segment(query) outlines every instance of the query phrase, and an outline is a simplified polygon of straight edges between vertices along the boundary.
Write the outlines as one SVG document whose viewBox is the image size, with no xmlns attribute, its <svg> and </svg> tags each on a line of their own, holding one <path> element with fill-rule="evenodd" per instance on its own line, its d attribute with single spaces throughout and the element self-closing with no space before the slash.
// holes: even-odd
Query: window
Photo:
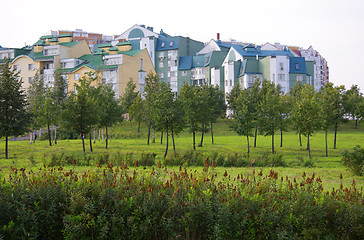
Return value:
<svg viewBox="0 0 364 240">
<path fill-rule="evenodd" d="M 140 59 L 140 70 L 143 70 L 143 59 Z"/>
<path fill-rule="evenodd" d="M 160 72 L 162 73 L 159 73 L 159 77 L 162 79 L 164 79 L 164 73 Z"/>
<path fill-rule="evenodd" d="M 281 81 L 285 81 L 285 74 L 278 74 L 278 80 Z"/>
<path fill-rule="evenodd" d="M 300 69 L 300 67 L 298 63 L 295 63 L 295 69 L 298 70 Z"/>
<path fill-rule="evenodd" d="M 164 62 L 162 61 L 160 62 L 159 63 L 159 67 L 162 68 L 164 67 Z"/>
<path fill-rule="evenodd" d="M 299 81 L 303 81 L 303 75 L 296 75 L 296 81 L 298 82 Z"/>
<path fill-rule="evenodd" d="M 80 79 L 80 75 L 81 74 L 77 73 L 75 74 L 74 75 L 74 80 L 76 81 Z"/>
<path fill-rule="evenodd" d="M 58 49 L 56 48 L 53 48 L 49 49 L 45 49 L 44 52 L 45 57 L 46 56 L 51 56 L 59 54 L 58 53 Z"/>
<path fill-rule="evenodd" d="M 32 71 L 35 70 L 34 65 L 35 64 L 28 64 L 28 70 Z"/>
<path fill-rule="evenodd" d="M 280 70 L 284 70 L 284 65 L 281 61 L 280 66 Z"/>
<path fill-rule="evenodd" d="M 161 44 L 162 49 L 163 47 L 164 49 L 165 44 L 163 41 Z"/>
<path fill-rule="evenodd" d="M 274 83 L 275 79 L 275 74 L 273 74 L 272 82 L 273 81 Z"/>
<path fill-rule="evenodd" d="M 28 83 L 31 84 L 33 83 L 34 79 L 34 77 L 28 77 Z"/>
<path fill-rule="evenodd" d="M 181 76 L 187 76 L 187 71 L 182 71 Z"/>
<path fill-rule="evenodd" d="M 174 46 L 173 45 L 173 41 L 170 42 L 170 47 Z"/>
<path fill-rule="evenodd" d="M 18 65 L 13 65 L 13 69 L 14 71 L 18 71 L 18 67 L 19 69 Z"/>
</svg>

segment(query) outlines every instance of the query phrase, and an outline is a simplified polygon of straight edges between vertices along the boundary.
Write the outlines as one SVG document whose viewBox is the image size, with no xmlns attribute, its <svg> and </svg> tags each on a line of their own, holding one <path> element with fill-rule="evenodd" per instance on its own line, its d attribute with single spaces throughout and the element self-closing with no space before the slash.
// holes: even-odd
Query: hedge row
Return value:
<svg viewBox="0 0 364 240">
<path fill-rule="evenodd" d="M 100 167 L 85 173 L 77 173 L 72 170 L 66 171 L 59 167 L 44 167 L 35 172 L 29 172 L 24 169 L 12 169 L 10 176 L 1 176 L 0 195 L 0 239 L 360 239 L 364 234 L 364 213 L 362 189 L 356 189 L 354 181 L 350 189 L 344 188 L 327 192 L 322 189 L 320 177 L 303 175 L 301 180 L 278 176 L 278 173 L 271 170 L 265 177 L 261 172 L 243 176 L 239 174 L 236 179 L 232 179 L 227 172 L 222 176 L 217 176 L 212 166 L 206 166 L 201 174 L 181 168 L 175 172 L 170 172 L 165 168 L 154 168 L 150 171 L 139 169 L 131 170 L 124 166 L 114 167 L 109 163 L 107 167 Z"/>
</svg>

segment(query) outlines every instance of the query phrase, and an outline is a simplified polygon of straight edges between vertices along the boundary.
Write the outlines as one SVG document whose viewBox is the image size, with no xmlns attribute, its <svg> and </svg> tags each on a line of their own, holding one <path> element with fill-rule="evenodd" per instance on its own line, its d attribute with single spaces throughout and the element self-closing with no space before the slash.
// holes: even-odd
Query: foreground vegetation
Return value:
<svg viewBox="0 0 364 240">
<path fill-rule="evenodd" d="M 43 167 L 36 171 L 27 172 L 23 169 L 12 169 L 8 178 L 0 186 L 0 209 L 2 213 L 0 219 L 0 238 L 7 239 L 190 239 L 360 239 L 364 234 L 364 214 L 362 190 L 358 190 L 354 180 L 350 186 L 324 191 L 321 185 L 321 178 L 314 174 L 309 176 L 303 173 L 301 177 L 292 179 L 282 176 L 272 170 L 266 175 L 254 170 L 249 174 L 239 174 L 234 180 L 227 171 L 219 176 L 211 166 L 207 166 L 199 173 L 181 168 L 175 171 L 164 168 L 155 167 L 146 172 L 139 168 L 132 171 L 123 165 L 117 168 L 110 164 L 78 175 L 73 169 L 65 171 L 62 167 L 52 168 Z"/>
<path fill-rule="evenodd" d="M 355 123 L 349 122 L 343 125 L 338 134 L 338 140 L 337 149 L 333 149 L 332 144 L 329 144 L 329 157 L 325 157 L 325 132 L 318 132 L 311 137 L 312 145 L 312 161 L 308 156 L 305 146 L 300 147 L 297 135 L 291 131 L 283 133 L 283 147 L 277 148 L 276 154 L 270 154 L 270 137 L 258 136 L 257 147 L 251 149 L 249 157 L 246 153 L 246 139 L 230 131 L 229 126 L 229 120 L 223 120 L 215 124 L 215 143 L 211 144 L 211 135 L 206 133 L 203 147 L 198 147 L 196 151 L 192 150 L 191 144 L 192 136 L 187 132 L 183 132 L 176 137 L 175 141 L 177 157 L 172 150 L 164 160 L 163 156 L 166 138 L 161 142 L 160 134 L 155 134 L 155 143 L 147 145 L 146 141 L 148 129 L 147 125 L 141 124 L 140 134 L 137 132 L 138 122 L 124 122 L 111 129 L 111 141 L 107 150 L 101 136 L 98 141 L 98 135 L 96 130 L 96 140 L 93 144 L 93 153 L 88 147 L 85 155 L 82 150 L 82 143 L 81 139 L 69 140 L 60 140 L 57 144 L 50 147 L 47 140 L 37 141 L 31 145 L 28 141 L 16 141 L 11 143 L 9 159 L 1 158 L 3 149 L 0 147 L 0 169 L 5 175 L 9 172 L 11 167 L 24 168 L 28 170 L 36 169 L 40 166 L 57 166 L 61 165 L 65 168 L 75 168 L 75 171 L 82 172 L 93 168 L 99 164 L 111 163 L 115 166 L 120 166 L 123 161 L 130 167 L 135 165 L 137 159 L 140 166 L 156 166 L 160 161 L 161 165 L 191 167 L 200 170 L 204 166 L 206 158 L 209 157 L 210 164 L 215 163 L 217 171 L 223 171 L 228 167 L 234 167 L 229 171 L 235 178 L 239 172 L 251 172 L 250 168 L 263 169 L 263 173 L 272 169 L 291 178 L 301 176 L 303 170 L 310 174 L 314 173 L 322 178 L 324 189 L 339 188 L 341 182 L 337 180 L 341 173 L 344 177 L 343 184 L 348 186 L 353 178 L 359 187 L 364 186 L 364 181 L 363 177 L 353 175 L 341 162 L 342 154 L 345 150 L 350 149 L 364 141 L 363 129 L 353 129 Z M 329 143 L 333 137 L 333 133 L 329 132 Z M 43 139 L 48 134 L 43 134 L 39 139 Z M 277 136 L 277 146 L 280 140 Z M 306 138 L 302 137 L 302 143 Z M 90 142 L 86 138 L 86 143 Z"/>
</svg>

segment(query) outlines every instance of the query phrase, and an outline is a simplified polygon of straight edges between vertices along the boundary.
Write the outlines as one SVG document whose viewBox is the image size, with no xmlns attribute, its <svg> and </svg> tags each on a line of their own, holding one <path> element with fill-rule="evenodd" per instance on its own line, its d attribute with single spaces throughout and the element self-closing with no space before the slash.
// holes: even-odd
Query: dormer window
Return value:
<svg viewBox="0 0 364 240">
<path fill-rule="evenodd" d="M 300 70 L 299 64 L 297 63 L 295 63 L 295 68 L 296 70 Z"/>
<path fill-rule="evenodd" d="M 173 41 L 170 42 L 170 47 L 174 46 L 173 45 Z"/>
<path fill-rule="evenodd" d="M 165 44 L 163 41 L 161 44 L 162 49 L 163 47 L 164 49 Z"/>
</svg>

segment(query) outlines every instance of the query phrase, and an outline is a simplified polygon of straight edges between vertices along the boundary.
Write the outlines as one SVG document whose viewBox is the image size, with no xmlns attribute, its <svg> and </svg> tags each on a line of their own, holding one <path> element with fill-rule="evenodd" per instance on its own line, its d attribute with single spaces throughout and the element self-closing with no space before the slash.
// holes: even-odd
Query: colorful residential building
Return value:
<svg viewBox="0 0 364 240">
<path fill-rule="evenodd" d="M 11 59 L 11 66 L 16 70 L 20 72 L 20 76 L 22 80 L 22 89 L 27 90 L 32 82 L 37 71 L 41 74 L 46 84 L 52 86 L 54 82 L 54 74 L 56 69 L 60 68 L 60 60 L 68 58 L 77 58 L 85 54 L 91 53 L 87 44 L 85 41 L 78 42 L 74 42 L 71 34 L 63 34 L 55 38 L 51 35 L 43 36 L 31 47 L 24 49 L 21 51 L 15 51 L 18 49 L 13 49 L 12 52 L 8 52 L 8 55 Z M 2 55 L 6 55 L 4 52 Z"/>
<path fill-rule="evenodd" d="M 111 84 L 115 93 L 115 97 L 118 98 L 124 93 L 127 83 L 131 80 L 135 83 L 138 91 L 143 92 L 145 84 L 145 78 L 147 74 L 151 72 L 155 74 L 153 65 L 147 50 L 145 49 L 141 49 L 133 50 L 131 44 L 128 42 L 121 42 L 113 46 L 110 44 L 101 44 L 93 54 L 86 54 L 76 59 L 63 59 L 61 62 L 61 69 L 68 82 L 68 87 L 69 91 L 74 91 L 78 80 L 84 76 L 89 72 L 95 73 L 101 81 L 94 84 Z"/>
</svg>

